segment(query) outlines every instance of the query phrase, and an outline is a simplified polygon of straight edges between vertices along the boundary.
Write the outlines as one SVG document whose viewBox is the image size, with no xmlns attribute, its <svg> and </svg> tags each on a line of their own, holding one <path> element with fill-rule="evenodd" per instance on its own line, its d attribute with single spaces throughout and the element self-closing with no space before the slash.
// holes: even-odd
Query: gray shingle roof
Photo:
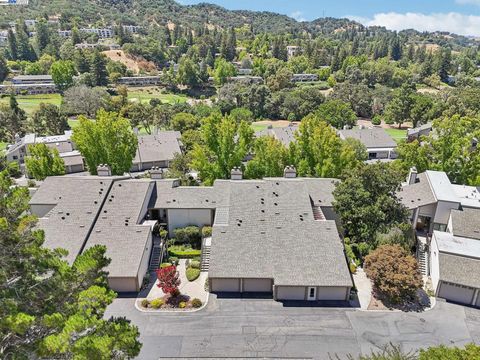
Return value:
<svg viewBox="0 0 480 360">
<path fill-rule="evenodd" d="M 46 216 L 40 219 L 38 226 L 45 231 L 45 246 L 52 249 L 57 248 L 65 248 L 69 253 L 66 259 L 71 264 L 79 254 L 87 239 L 88 234 L 93 225 L 96 217 L 112 183 L 113 178 L 73 176 L 64 176 L 62 177 L 48 177 L 32 197 L 30 204 L 45 205 L 45 204 L 56 205 Z"/>
<path fill-rule="evenodd" d="M 87 243 L 87 248 L 96 245 L 105 245 L 107 249 L 106 256 L 112 260 L 107 269 L 110 277 L 134 277 L 138 275 L 139 269 L 144 252 L 151 235 L 151 231 L 149 226 L 136 225 L 141 222 L 142 210 L 146 210 L 149 199 L 155 183 L 148 180 L 142 181 L 123 180 L 114 183 L 110 191 Z"/>
<path fill-rule="evenodd" d="M 209 276 L 223 278 L 273 278 L 276 285 L 351 286 L 352 283 L 343 252 L 343 248 L 334 221 L 314 221 L 307 183 L 316 179 L 296 179 L 270 178 L 256 181 L 216 181 L 214 187 L 227 184 L 228 190 L 225 195 L 228 200 L 228 226 L 215 225 L 213 230 Z"/>
<path fill-rule="evenodd" d="M 217 190 L 212 187 L 174 187 L 174 182 L 169 179 L 157 181 L 157 200 L 156 198 L 155 208 L 172 209 L 185 209 L 189 208 L 194 209 L 199 209 L 204 208 L 209 209 L 213 209 L 219 206 L 218 200 L 221 196 Z"/>
<path fill-rule="evenodd" d="M 476 239 L 480 239 L 480 209 L 469 208 L 465 208 L 462 210 L 451 210 L 452 224 L 452 231 L 455 236 L 457 236 Z"/>
<path fill-rule="evenodd" d="M 358 128 L 346 130 L 340 130 L 338 131 L 340 135 L 343 139 L 349 138 L 353 138 L 358 140 L 368 148 L 366 149 L 381 148 L 395 148 L 397 145 L 393 138 L 382 128 L 366 128 L 362 129 Z"/>
<path fill-rule="evenodd" d="M 480 259 L 454 255 L 452 254 L 447 254 L 440 252 L 439 257 L 440 280 L 471 287 L 480 288 Z"/>
<path fill-rule="evenodd" d="M 287 147 L 289 146 L 291 142 L 295 141 L 295 134 L 298 129 L 298 126 L 288 126 L 286 127 L 276 127 L 259 131 L 255 133 L 256 137 L 267 136 L 272 136 L 281 142 Z"/>
<path fill-rule="evenodd" d="M 421 173 L 416 176 L 418 180 L 416 183 L 403 186 L 401 190 L 397 194 L 403 205 L 410 209 L 414 209 L 421 206 L 432 204 L 437 202 L 436 198 L 427 178 L 426 173 Z"/>
<path fill-rule="evenodd" d="M 177 131 L 161 131 L 157 134 L 151 135 L 142 135 L 138 136 L 138 148 L 133 163 L 136 164 L 140 162 L 149 162 L 168 161 L 173 159 L 175 153 L 181 153 L 179 141 L 181 134 Z"/>
</svg>

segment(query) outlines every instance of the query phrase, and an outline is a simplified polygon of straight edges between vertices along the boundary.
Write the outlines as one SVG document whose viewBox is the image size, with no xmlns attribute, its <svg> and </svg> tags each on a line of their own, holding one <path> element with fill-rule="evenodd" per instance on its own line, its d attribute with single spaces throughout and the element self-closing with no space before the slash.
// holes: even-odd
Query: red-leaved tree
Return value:
<svg viewBox="0 0 480 360">
<path fill-rule="evenodd" d="M 158 280 L 159 281 L 157 286 L 162 289 L 165 294 L 169 294 L 175 296 L 179 294 L 179 290 L 178 287 L 180 284 L 179 274 L 176 269 L 176 266 L 172 265 L 164 268 L 161 268 L 156 271 Z"/>
</svg>

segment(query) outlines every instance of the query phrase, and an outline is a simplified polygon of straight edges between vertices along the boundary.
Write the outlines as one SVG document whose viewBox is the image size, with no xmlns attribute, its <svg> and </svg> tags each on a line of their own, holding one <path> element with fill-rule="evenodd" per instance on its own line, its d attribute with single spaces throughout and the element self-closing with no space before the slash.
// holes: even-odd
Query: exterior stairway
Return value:
<svg viewBox="0 0 480 360">
<path fill-rule="evenodd" d="M 155 271 L 159 268 L 162 252 L 161 242 L 159 238 L 154 238 L 153 242 L 153 246 L 149 267 L 149 272 Z"/>
<path fill-rule="evenodd" d="M 210 259 L 211 245 L 211 240 L 210 238 L 208 239 L 204 239 L 202 249 L 201 264 L 200 268 L 202 272 L 208 272 L 209 268 Z"/>
<path fill-rule="evenodd" d="M 419 245 L 417 251 L 417 257 L 419 265 L 419 268 L 422 275 L 428 275 L 428 271 L 427 258 L 425 250 L 421 243 L 417 244 Z"/>
</svg>

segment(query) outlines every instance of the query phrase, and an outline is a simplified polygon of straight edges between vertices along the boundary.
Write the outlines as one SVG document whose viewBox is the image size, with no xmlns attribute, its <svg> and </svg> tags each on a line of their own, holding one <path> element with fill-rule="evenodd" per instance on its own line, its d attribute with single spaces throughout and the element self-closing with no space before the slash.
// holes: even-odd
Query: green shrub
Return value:
<svg viewBox="0 0 480 360">
<path fill-rule="evenodd" d="M 196 308 L 200 308 L 202 305 L 202 301 L 200 299 L 196 298 L 194 298 L 191 302 L 192 307 Z"/>
<path fill-rule="evenodd" d="M 183 301 L 179 303 L 178 307 L 181 309 L 185 308 L 187 304 L 187 303 Z"/>
<path fill-rule="evenodd" d="M 190 244 L 193 246 L 199 246 L 201 241 L 201 234 L 200 229 L 196 226 L 188 226 L 184 228 L 179 228 L 174 230 L 174 235 L 176 240 L 175 243 L 178 244 Z"/>
<path fill-rule="evenodd" d="M 170 258 L 169 256 L 169 261 L 173 264 L 177 266 L 179 264 L 179 260 L 178 257 L 172 256 Z"/>
<path fill-rule="evenodd" d="M 204 226 L 202 229 L 202 235 L 204 238 L 212 236 L 212 227 L 210 226 Z"/>
<path fill-rule="evenodd" d="M 197 269 L 200 269 L 200 261 L 192 260 L 191 260 L 189 264 L 189 267 Z"/>
<path fill-rule="evenodd" d="M 148 308 L 150 304 L 150 301 L 146 299 L 143 299 L 141 302 L 141 306 L 145 308 Z"/>
<path fill-rule="evenodd" d="M 191 268 L 191 267 L 186 269 L 186 276 L 188 280 L 189 281 L 193 281 L 197 279 L 200 275 L 200 270 L 195 268 Z"/>
<path fill-rule="evenodd" d="M 169 247 L 169 251 L 168 249 L 170 260 L 172 256 L 178 258 L 189 259 L 200 256 L 201 254 L 201 250 L 197 250 L 190 247 L 188 247 L 180 245 L 176 245 Z"/>
<path fill-rule="evenodd" d="M 155 309 L 157 309 L 161 308 L 164 304 L 164 300 L 160 298 L 156 298 L 158 299 L 155 299 L 150 302 L 150 306 Z"/>
<path fill-rule="evenodd" d="M 380 116 L 376 115 L 372 118 L 371 122 L 372 124 L 377 126 L 381 124 L 381 120 Z"/>
<path fill-rule="evenodd" d="M 168 262 L 164 262 L 166 263 L 161 263 L 160 266 L 161 269 L 171 266 L 172 266 L 172 264 Z"/>
</svg>

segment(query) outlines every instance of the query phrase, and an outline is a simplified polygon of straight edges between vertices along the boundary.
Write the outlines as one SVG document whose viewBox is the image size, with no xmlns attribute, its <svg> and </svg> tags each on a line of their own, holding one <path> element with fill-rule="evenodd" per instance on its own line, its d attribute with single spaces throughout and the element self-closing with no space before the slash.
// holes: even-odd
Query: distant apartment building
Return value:
<svg viewBox="0 0 480 360">
<path fill-rule="evenodd" d="M 99 36 L 101 38 L 112 38 L 114 34 L 113 29 L 109 28 L 82 28 L 78 30 L 85 33 L 95 34 Z"/>
<path fill-rule="evenodd" d="M 46 84 L 53 83 L 53 79 L 51 75 L 17 75 L 19 76 L 15 76 L 12 80 L 12 84 L 18 85 L 35 84 Z"/>
<path fill-rule="evenodd" d="M 407 140 L 410 142 L 415 140 L 419 140 L 422 136 L 428 136 L 432 130 L 432 123 L 428 123 L 419 126 L 415 128 L 408 129 L 407 134 Z"/>
<path fill-rule="evenodd" d="M 130 86 L 153 86 L 160 85 L 161 83 L 161 76 L 136 76 L 134 77 L 120 77 L 117 81 L 118 84 Z"/>
<path fill-rule="evenodd" d="M 397 158 L 397 155 L 395 151 L 397 144 L 393 138 L 382 128 L 377 127 L 367 128 L 360 126 L 358 128 L 350 129 L 338 130 L 339 137 L 344 140 L 350 138 L 358 140 L 366 147 L 369 161 L 389 161 Z"/>
<path fill-rule="evenodd" d="M 57 90 L 52 78 L 51 75 L 18 75 L 13 78 L 10 84 L 0 85 L 0 94 L 9 94 L 13 92 L 15 94 L 44 94 L 55 93 Z"/>
<path fill-rule="evenodd" d="M 57 149 L 65 164 L 65 172 L 70 173 L 81 172 L 85 170 L 83 159 L 81 155 L 76 149 L 75 145 L 71 139 L 72 132 L 67 130 L 64 134 L 52 136 L 38 136 L 35 134 L 26 134 L 23 138 L 17 137 L 15 143 L 7 146 L 6 155 L 7 161 L 14 161 L 19 163 L 22 168 L 25 161 L 25 157 L 29 155 L 29 146 L 35 144 L 42 143 L 46 144 L 49 148 Z"/>
<path fill-rule="evenodd" d="M 292 82 L 311 82 L 318 81 L 319 77 L 318 78 L 318 74 L 293 74 L 292 78 L 291 79 Z"/>
<path fill-rule="evenodd" d="M 176 131 L 158 131 L 154 134 L 150 135 L 138 135 L 138 146 L 131 170 L 133 172 L 149 170 L 154 167 L 168 168 L 176 153 L 182 154 L 181 144 L 180 140 L 181 136 L 180 132 Z"/>
<path fill-rule="evenodd" d="M 297 55 L 301 52 L 301 47 L 297 46 L 287 46 L 287 55 L 289 59 Z"/>
</svg>

